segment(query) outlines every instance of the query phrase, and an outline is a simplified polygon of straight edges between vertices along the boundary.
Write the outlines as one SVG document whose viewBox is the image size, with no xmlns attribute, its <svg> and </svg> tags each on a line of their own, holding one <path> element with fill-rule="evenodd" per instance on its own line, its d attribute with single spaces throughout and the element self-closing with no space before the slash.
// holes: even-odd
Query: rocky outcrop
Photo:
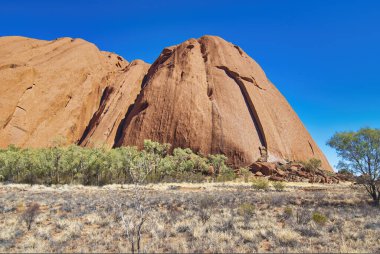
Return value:
<svg viewBox="0 0 380 254">
<path fill-rule="evenodd" d="M 111 147 L 131 145 L 141 147 L 145 139 L 168 143 L 175 147 L 187 147 L 196 152 L 204 154 L 223 153 L 229 158 L 229 163 L 237 167 L 250 165 L 258 160 L 264 163 L 292 161 L 305 161 L 311 158 L 321 159 L 324 169 L 332 170 L 325 157 L 286 100 L 268 79 L 260 66 L 239 47 L 214 36 L 205 36 L 199 39 L 190 39 L 179 45 L 165 48 L 152 66 L 138 60 L 129 63 L 116 54 L 100 51 L 95 45 L 80 39 L 63 38 L 52 41 L 37 40 L 21 37 L 0 37 L 0 148 L 12 144 L 24 147 L 36 147 L 49 146 L 55 138 L 62 136 L 69 142 L 88 147 L 101 146 Z"/>
<path fill-rule="evenodd" d="M 205 154 L 214 153 L 221 153 L 228 156 L 232 165 L 239 166 L 247 166 L 259 159 L 263 159 L 262 151 L 265 151 L 265 160 L 271 162 L 288 160 L 293 161 L 314 158 L 320 159 L 324 168 L 332 170 L 327 160 L 286 100 L 268 79 L 259 65 L 240 48 L 216 36 L 205 36 L 199 39 L 191 39 L 179 45 L 164 49 L 159 57 L 151 67 L 143 84 L 143 88 L 133 108 L 127 116 L 122 135 L 117 145 L 136 145 L 141 147 L 144 139 L 148 138 L 157 141 L 170 143 L 175 147 L 189 147 L 195 151 Z"/>
<path fill-rule="evenodd" d="M 25 147 L 41 147 L 51 145 L 53 141 L 61 136 L 69 143 L 80 143 L 86 146 L 102 145 L 113 146 L 117 130 L 129 107 L 134 101 L 141 88 L 141 82 L 148 69 L 149 65 L 141 61 L 135 61 L 130 64 L 121 57 L 112 53 L 99 51 L 95 45 L 80 39 L 62 38 L 52 41 L 37 40 L 21 37 L 0 37 L 0 92 L 1 96 L 0 105 L 0 146 L 4 147 L 10 144 Z"/>
<path fill-rule="evenodd" d="M 284 164 L 280 163 L 256 162 L 250 165 L 249 170 L 257 177 L 268 177 L 269 180 L 274 181 L 304 182 L 315 183 L 328 183 L 326 184 L 338 183 L 341 181 L 349 181 L 349 179 L 344 178 L 339 174 L 332 173 L 320 168 L 311 169 L 306 167 L 300 163 L 289 162 Z"/>
<path fill-rule="evenodd" d="M 80 39 L 63 38 L 52 41 L 37 40 L 21 37 L 0 37 L 0 75 L 1 79 L 0 86 L 0 146 L 3 147 L 9 144 L 26 147 L 32 147 L 49 146 L 56 137 L 63 136 L 69 143 L 74 143 L 79 140 L 92 116 L 97 109 L 103 92 L 108 85 L 108 81 L 113 74 L 122 70 L 128 63 L 119 56 L 111 53 L 99 51 L 95 45 Z"/>
</svg>

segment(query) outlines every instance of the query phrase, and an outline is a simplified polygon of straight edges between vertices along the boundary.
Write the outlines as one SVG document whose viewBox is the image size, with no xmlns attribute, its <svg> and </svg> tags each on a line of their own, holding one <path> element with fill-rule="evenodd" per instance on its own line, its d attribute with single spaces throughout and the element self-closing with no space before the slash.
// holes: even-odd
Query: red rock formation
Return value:
<svg viewBox="0 0 380 254">
<path fill-rule="evenodd" d="M 79 143 L 81 145 L 89 147 L 104 146 L 111 148 L 119 137 L 121 135 L 126 113 L 131 109 L 141 89 L 141 84 L 144 77 L 147 72 L 150 65 L 140 60 L 136 60 L 131 62 L 119 75 L 115 75 L 113 80 L 110 86 L 106 87 L 102 97 L 101 103 L 98 110 L 94 115 L 90 122 Z"/>
<path fill-rule="evenodd" d="M 170 143 L 175 147 L 188 147 L 203 154 L 220 153 L 227 155 L 234 166 L 247 166 L 258 160 L 264 161 L 307 160 L 314 157 L 322 160 L 324 169 L 332 170 L 324 156 L 284 97 L 267 78 L 261 67 L 240 48 L 218 37 L 205 36 L 197 40 L 191 39 L 179 45 L 166 48 L 151 67 L 141 61 L 134 61 L 130 64 L 117 55 L 100 51 L 92 44 L 80 39 L 64 38 L 52 41 L 46 41 L 17 37 L 0 37 L 0 148 L 12 144 L 25 147 L 49 146 L 56 136 L 64 136 L 68 142 L 89 146 L 142 145 L 145 138 Z"/>
<path fill-rule="evenodd" d="M 53 140 L 60 136 L 64 136 L 69 143 L 75 143 L 80 139 L 93 114 L 98 108 L 103 91 L 114 74 L 121 72 L 129 64 L 119 56 L 111 53 L 99 51 L 95 45 L 80 39 L 63 38 L 52 41 L 37 40 L 21 37 L 0 37 L 0 97 L 0 147 L 4 147 L 10 144 L 26 147 L 30 146 L 34 147 L 49 146 Z"/>
<path fill-rule="evenodd" d="M 175 147 L 189 147 L 195 151 L 206 154 L 211 153 L 222 153 L 230 157 L 230 162 L 237 166 L 246 166 L 263 157 L 260 148 L 264 147 L 267 154 L 268 161 L 291 160 L 307 160 L 314 157 L 322 160 L 323 167 L 332 170 L 327 160 L 286 100 L 268 79 L 259 65 L 240 48 L 218 37 L 210 36 L 205 36 L 197 40 L 191 39 L 177 46 L 166 48 L 152 66 L 149 71 L 143 85 L 143 89 L 131 111 L 127 116 L 123 133 L 118 145 L 136 145 L 141 147 L 144 139 L 148 138 L 157 141 L 170 143 Z"/>
</svg>

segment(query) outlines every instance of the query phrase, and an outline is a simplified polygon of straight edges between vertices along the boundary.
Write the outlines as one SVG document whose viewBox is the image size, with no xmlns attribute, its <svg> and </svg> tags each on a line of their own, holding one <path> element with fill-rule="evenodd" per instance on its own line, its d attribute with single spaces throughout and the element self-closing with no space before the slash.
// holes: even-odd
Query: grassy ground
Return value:
<svg viewBox="0 0 380 254">
<path fill-rule="evenodd" d="M 324 185 L 300 183 L 294 184 L 288 183 L 284 191 L 278 192 L 273 190 L 263 191 L 252 189 L 248 183 L 210 183 L 206 184 L 166 184 L 148 185 L 138 192 L 142 200 L 143 207 L 147 208 L 147 220 L 142 229 L 142 251 L 151 252 L 351 252 L 380 252 L 380 222 L 379 209 L 368 204 L 368 197 L 363 191 L 348 184 Z M 0 185 L 0 252 L 130 252 L 130 244 L 126 238 L 120 211 L 127 216 L 135 211 L 132 201 L 133 186 L 112 185 L 103 187 L 59 186 L 54 187 L 17 185 Z M 38 212 L 28 231 L 26 211 L 33 202 L 39 204 Z"/>
</svg>

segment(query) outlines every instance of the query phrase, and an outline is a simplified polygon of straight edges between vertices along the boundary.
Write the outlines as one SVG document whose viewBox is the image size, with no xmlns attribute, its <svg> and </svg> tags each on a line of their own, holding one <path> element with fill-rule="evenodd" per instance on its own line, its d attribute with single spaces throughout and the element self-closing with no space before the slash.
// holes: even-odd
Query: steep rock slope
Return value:
<svg viewBox="0 0 380 254">
<path fill-rule="evenodd" d="M 0 86 L 0 146 L 2 147 L 12 144 L 25 147 L 34 147 L 49 146 L 56 137 L 63 136 L 71 143 L 77 142 L 82 136 L 85 129 L 94 113 L 98 108 L 103 91 L 114 75 L 126 67 L 128 63 L 119 56 L 111 53 L 99 51 L 95 45 L 80 39 L 63 38 L 52 41 L 47 41 L 18 37 L 0 37 L 0 75 L 1 79 Z"/>
<path fill-rule="evenodd" d="M 216 36 L 205 36 L 197 40 L 191 39 L 179 45 L 165 48 L 149 70 L 143 84 L 143 89 L 139 95 L 132 109 L 127 115 L 123 128 L 123 132 L 117 143 L 118 146 L 127 145 L 136 145 L 141 147 L 144 139 L 152 139 L 157 141 L 170 143 L 175 147 L 189 147 L 198 152 L 206 154 L 213 153 L 222 153 L 228 156 L 231 163 L 237 166 L 246 166 L 263 157 L 269 161 L 294 160 L 306 160 L 314 157 L 322 160 L 323 167 L 332 170 L 327 160 L 287 101 L 268 79 L 259 65 L 240 48 Z"/>
<path fill-rule="evenodd" d="M 101 100 L 100 106 L 92 118 L 79 143 L 81 146 L 92 147 L 103 146 L 111 148 L 118 139 L 122 132 L 125 116 L 130 108 L 131 108 L 141 90 L 141 83 L 148 70 L 150 65 L 140 60 L 134 60 L 119 74 L 114 76 L 110 86 L 106 87 Z"/>
</svg>

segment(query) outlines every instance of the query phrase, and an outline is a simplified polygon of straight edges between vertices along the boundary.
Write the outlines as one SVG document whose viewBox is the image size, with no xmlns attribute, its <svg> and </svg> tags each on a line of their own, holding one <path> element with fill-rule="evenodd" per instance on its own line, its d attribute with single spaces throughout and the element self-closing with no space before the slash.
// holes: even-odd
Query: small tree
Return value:
<svg viewBox="0 0 380 254">
<path fill-rule="evenodd" d="M 356 132 L 345 132 L 337 133 L 326 143 L 330 146 L 336 149 L 338 155 L 341 159 L 338 165 L 339 168 L 348 170 L 357 175 L 360 174 L 359 183 L 364 185 L 366 190 L 372 198 L 377 207 L 380 203 L 380 129 L 363 128 Z"/>
<path fill-rule="evenodd" d="M 137 253 L 141 253 L 141 245 L 142 229 L 144 224 L 148 218 L 149 208 L 143 205 L 144 197 L 144 190 L 141 186 L 156 167 L 156 165 L 153 165 L 150 155 L 153 153 L 148 153 L 144 151 L 140 153 L 140 156 L 137 156 L 133 166 L 129 171 L 129 176 L 133 184 L 131 196 L 132 205 L 132 209 L 125 213 L 121 205 L 119 205 L 119 212 L 122 223 L 125 230 L 125 235 L 127 239 L 131 245 L 131 252 L 134 253 L 137 251 Z"/>
<path fill-rule="evenodd" d="M 25 222 L 28 232 L 31 228 L 31 226 L 35 219 L 39 213 L 40 209 L 40 207 L 38 203 L 31 203 L 28 208 L 25 210 L 23 214 L 22 214 L 20 219 Z"/>
</svg>

